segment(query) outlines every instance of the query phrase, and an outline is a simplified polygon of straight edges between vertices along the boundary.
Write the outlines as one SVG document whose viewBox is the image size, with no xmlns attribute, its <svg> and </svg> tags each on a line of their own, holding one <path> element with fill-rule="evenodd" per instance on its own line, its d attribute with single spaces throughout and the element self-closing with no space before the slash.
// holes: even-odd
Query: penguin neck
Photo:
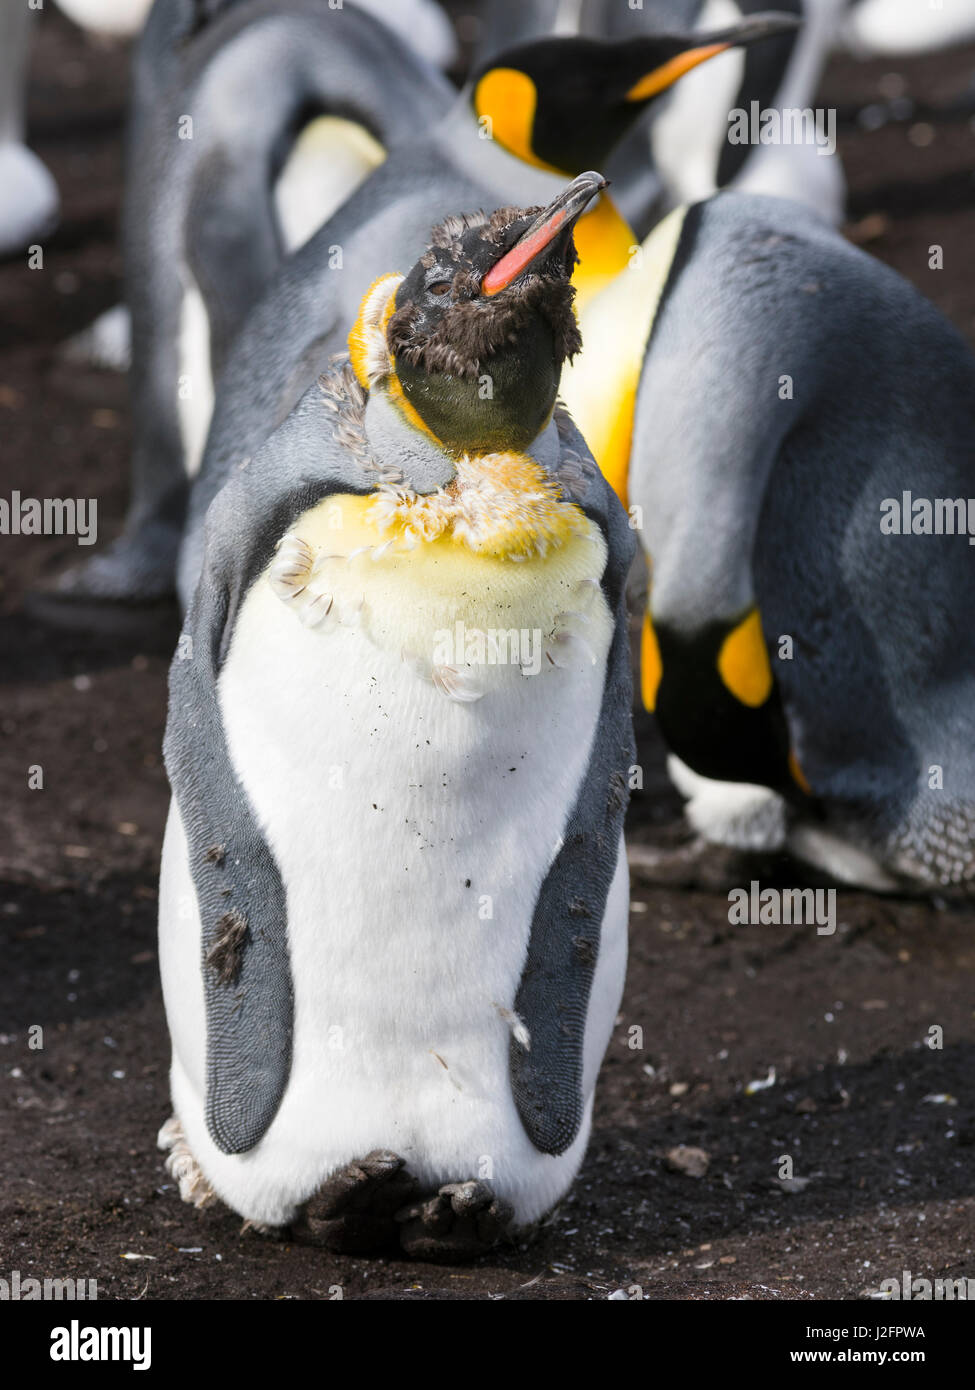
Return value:
<svg viewBox="0 0 975 1390">
<path fill-rule="evenodd" d="M 423 427 L 419 427 L 404 411 L 396 394 L 385 383 L 370 391 L 366 404 L 363 424 L 371 456 L 381 478 L 393 487 L 400 483 L 415 493 L 430 493 L 446 487 L 456 478 L 457 457 Z M 543 430 L 521 455 L 537 463 L 548 473 L 555 475 L 560 466 L 561 446 L 554 418 L 550 418 Z"/>
<path fill-rule="evenodd" d="M 431 434 L 409 418 L 385 381 L 371 390 L 367 399 L 363 423 L 370 454 L 381 478 L 392 486 L 403 485 L 416 492 L 432 492 L 449 485 L 455 475 L 455 460 Z"/>
<path fill-rule="evenodd" d="M 386 341 L 386 325 L 395 304 L 395 292 L 403 277 L 389 273 L 373 282 L 363 299 L 357 319 L 349 335 L 350 362 L 360 387 L 367 393 L 363 421 L 366 443 L 381 485 L 391 487 L 402 486 L 420 494 L 446 487 L 456 476 L 458 459 L 503 454 L 533 462 L 551 473 L 559 467 L 559 440 L 551 412 L 535 439 L 528 446 L 487 448 L 482 438 L 481 447 L 468 450 L 453 437 L 449 446 L 436 435 L 404 392 Z M 519 431 L 522 441 L 527 430 Z"/>
</svg>

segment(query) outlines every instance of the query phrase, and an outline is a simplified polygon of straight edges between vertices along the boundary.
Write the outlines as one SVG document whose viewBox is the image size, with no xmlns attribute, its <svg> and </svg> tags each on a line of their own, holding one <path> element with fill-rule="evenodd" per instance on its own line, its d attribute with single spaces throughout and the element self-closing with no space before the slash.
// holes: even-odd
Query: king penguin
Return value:
<svg viewBox="0 0 975 1390">
<path fill-rule="evenodd" d="M 802 19 L 801 27 L 748 47 L 729 50 L 691 73 L 646 112 L 605 163 L 618 208 L 641 239 L 670 208 L 704 198 L 725 187 L 796 198 L 837 224 L 843 217 L 844 183 L 839 157 L 822 143 L 738 143 L 731 138 L 734 113 L 766 112 L 812 108 L 844 0 L 788 0 L 777 7 Z M 474 58 L 480 66 L 514 41 L 571 33 L 598 40 L 631 41 L 653 34 L 707 32 L 739 23 L 762 8 L 762 0 L 645 0 L 638 6 L 621 5 L 612 0 L 501 0 L 490 8 Z"/>
<path fill-rule="evenodd" d="M 194 482 L 179 566 L 180 602 L 188 604 L 201 566 L 204 515 L 213 498 L 242 460 L 252 456 L 339 349 L 359 307 L 354 286 L 376 279 L 390 263 L 412 263 L 424 252 L 431 217 L 446 218 L 458 207 L 543 204 L 551 200 L 569 177 L 600 164 L 649 104 L 699 64 L 736 45 L 756 43 L 796 27 L 792 16 L 762 15 L 717 33 L 654 37 L 614 44 L 578 38 L 540 40 L 502 53 L 476 72 L 446 114 L 414 143 L 392 153 L 306 245 L 288 259 L 246 321 L 228 356 L 200 472 Z M 623 497 L 634 386 L 645 346 L 644 317 L 633 314 L 625 338 L 599 349 L 604 372 L 618 382 L 600 406 L 596 393 L 576 392 L 590 417 L 582 432 L 598 427 L 609 477 Z M 575 238 L 580 260 L 573 280 L 581 318 L 596 295 L 629 268 L 639 241 L 604 191 L 576 224 Z M 334 273 L 328 248 L 341 246 L 343 273 Z M 583 371 L 593 357 L 587 348 L 578 359 Z"/>
<path fill-rule="evenodd" d="M 274 186 L 274 200 L 285 249 L 289 252 L 304 242 L 384 156 L 382 147 L 365 129 L 342 117 L 320 115 L 305 126 L 287 157 Z M 355 0 L 356 7 L 375 15 L 427 61 L 447 70 L 457 59 L 456 38 L 447 15 L 434 0 L 403 0 L 392 8 L 383 0 Z M 128 370 L 131 359 L 131 319 L 127 305 L 118 304 L 102 312 L 92 323 L 64 343 L 63 356 L 67 363 L 123 372 Z M 76 9 L 71 16 L 101 32 L 108 22 L 125 25 L 125 32 L 137 33 L 141 24 L 139 0 L 135 0 L 127 16 L 123 7 L 110 9 L 105 0 L 77 0 L 87 10 Z M 156 0 L 156 9 L 167 4 L 181 20 L 180 25 L 187 38 L 213 21 L 219 10 L 243 0 Z M 196 411 L 197 435 L 200 421 L 206 424 L 206 410 Z M 191 441 L 191 462 L 199 461 L 194 456 L 195 441 Z"/>
<path fill-rule="evenodd" d="M 344 356 L 323 375 L 209 507 L 203 568 L 172 670 L 165 756 L 174 793 L 160 876 L 160 959 L 171 1040 L 173 1117 L 159 1136 L 184 1199 L 201 1206 L 219 1197 L 251 1222 L 339 1250 L 369 1250 L 397 1241 L 410 1256 L 459 1259 L 539 1220 L 568 1189 L 586 1150 L 596 1077 L 618 1007 L 625 971 L 628 882 L 621 830 L 633 753 L 624 583 L 634 544 L 625 516 L 556 396 L 562 360 L 580 347 L 572 306 L 573 226 L 604 180 L 587 172 L 546 206 L 446 218 L 406 277 L 389 269 L 365 290 Z"/>
<path fill-rule="evenodd" d="M 217 382 L 231 341 L 285 257 L 401 142 L 438 119 L 450 102 L 451 87 L 435 68 L 371 15 L 351 4 L 338 11 L 322 0 L 161 0 L 154 5 L 134 55 L 123 230 L 127 300 L 132 319 L 130 389 L 134 426 L 129 509 L 122 535 L 102 551 L 56 577 L 45 597 L 66 612 L 104 603 L 146 603 L 171 593 L 190 480 L 198 470 Z"/>
<path fill-rule="evenodd" d="M 59 199 L 56 184 L 46 167 L 24 142 L 26 83 L 32 33 L 36 17 L 22 0 L 0 0 L 0 257 L 25 251 L 29 244 L 53 230 L 58 215 Z"/>
<path fill-rule="evenodd" d="M 975 644 L 970 621 L 975 583 L 969 543 L 975 431 L 975 357 L 956 331 L 912 286 L 795 203 L 743 194 L 725 193 L 670 216 L 652 235 L 644 264 L 660 289 L 638 388 L 628 486 L 652 578 L 642 657 L 644 702 L 656 713 L 692 823 L 707 839 L 747 849 L 787 848 L 839 879 L 876 889 L 971 890 L 975 884 Z M 619 324 L 622 307 L 611 289 L 596 317 Z"/>
</svg>

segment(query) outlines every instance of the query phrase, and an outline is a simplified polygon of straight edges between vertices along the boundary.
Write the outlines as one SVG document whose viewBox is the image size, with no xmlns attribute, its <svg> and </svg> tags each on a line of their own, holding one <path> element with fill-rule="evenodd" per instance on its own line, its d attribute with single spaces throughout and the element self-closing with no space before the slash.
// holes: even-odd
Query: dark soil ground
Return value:
<svg viewBox="0 0 975 1390">
<path fill-rule="evenodd" d="M 749 868 L 716 865 L 712 888 L 692 891 L 633 882 L 632 957 L 623 1009 L 603 1071 L 590 1154 L 572 1193 L 529 1249 L 511 1249 L 465 1268 L 437 1268 L 395 1259 L 345 1259 L 240 1233 L 240 1220 L 225 1209 L 200 1214 L 180 1204 L 153 1142 L 168 1109 L 168 1052 L 155 949 L 156 874 L 168 792 L 160 757 L 167 662 L 176 631 L 176 612 L 126 638 L 63 633 L 24 616 L 24 590 L 78 554 L 72 539 L 10 537 L 1 541 L 0 864 L 0 1064 L 4 1170 L 0 1190 L 0 1275 L 97 1278 L 100 1298 L 320 1299 L 339 1285 L 345 1297 L 595 1299 L 638 1285 L 646 1298 L 787 1300 L 862 1297 L 885 1277 L 975 1275 L 975 910 L 841 891 L 834 937 L 806 928 L 728 926 L 726 887 L 748 880 Z M 0 266 L 0 495 L 98 496 L 100 537 L 107 539 L 123 517 L 129 425 L 124 379 L 60 365 L 57 345 L 120 296 L 117 235 L 126 52 L 94 43 L 49 15 L 35 56 L 31 139 L 62 187 L 65 216 L 38 272 L 12 261 Z M 969 112 L 948 109 L 975 71 L 975 48 L 919 61 L 833 64 L 823 98 L 841 110 L 841 149 L 851 186 L 851 234 L 913 281 L 974 339 L 975 141 Z M 631 812 L 632 841 L 667 846 L 685 834 L 649 720 L 639 720 L 648 785 Z M 706 1150 L 710 1162 L 703 1178 L 669 1170 L 664 1155 L 681 1143 Z M 894 120 L 867 134 L 856 114 L 895 98 Z M 761 867 L 763 882 L 804 883 L 801 870 L 783 863 Z M 778 1181 L 781 1155 L 793 1158 L 793 1190 Z M 931 245 L 944 246 L 944 270 L 927 269 Z M 44 789 L 28 790 L 28 768 L 42 766 Z M 932 1025 L 943 1029 L 943 1050 L 924 1045 Z M 28 1046 L 32 1026 L 43 1028 L 43 1049 Z"/>
</svg>

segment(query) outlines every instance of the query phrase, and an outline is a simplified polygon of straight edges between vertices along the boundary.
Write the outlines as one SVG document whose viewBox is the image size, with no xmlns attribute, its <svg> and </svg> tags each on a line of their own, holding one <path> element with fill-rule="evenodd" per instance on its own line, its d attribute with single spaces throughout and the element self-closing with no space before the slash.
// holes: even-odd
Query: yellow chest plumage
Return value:
<svg viewBox="0 0 975 1390">
<path fill-rule="evenodd" d="M 306 628 L 327 633 L 339 625 L 357 627 L 377 646 L 431 666 L 439 634 L 453 630 L 458 621 L 478 632 L 535 630 L 556 654 L 567 647 L 567 638 L 602 649 L 608 642 L 612 621 L 599 584 L 607 558 L 606 544 L 598 527 L 575 506 L 550 499 L 546 503 L 566 515 L 551 520 L 551 536 L 543 552 L 525 553 L 521 518 L 513 519 L 509 549 L 502 539 L 502 525 L 482 537 L 470 531 L 468 520 L 452 506 L 451 494 L 444 492 L 425 500 L 442 504 L 442 516 L 431 508 L 411 517 L 408 494 L 400 504 L 385 494 L 333 495 L 302 515 L 282 541 L 265 579 Z"/>
</svg>

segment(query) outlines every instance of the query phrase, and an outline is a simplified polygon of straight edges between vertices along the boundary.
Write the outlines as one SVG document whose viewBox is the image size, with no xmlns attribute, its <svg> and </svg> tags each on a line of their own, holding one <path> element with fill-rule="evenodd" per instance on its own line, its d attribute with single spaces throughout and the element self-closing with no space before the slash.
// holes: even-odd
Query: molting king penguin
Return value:
<svg viewBox="0 0 975 1390">
<path fill-rule="evenodd" d="M 694 67 L 732 46 L 762 41 L 796 26 L 792 16 L 763 15 L 711 34 L 652 36 L 613 44 L 574 38 L 541 40 L 503 52 L 475 73 L 448 112 L 433 127 L 390 155 L 307 244 L 288 260 L 254 309 L 230 350 L 200 472 L 194 483 L 179 570 L 179 597 L 188 604 L 199 571 L 206 509 L 241 460 L 252 456 L 342 344 L 359 310 L 359 287 L 376 279 L 392 264 L 415 263 L 426 247 L 431 218 L 446 218 L 459 207 L 547 204 L 571 176 L 597 166 L 648 105 Z M 598 362 L 584 349 L 570 383 L 585 418 L 582 434 L 598 437 L 597 460 L 623 497 L 635 390 L 655 298 L 652 284 L 642 305 L 627 314 L 619 341 L 602 337 Z M 630 267 L 638 240 L 604 192 L 576 225 L 576 304 L 584 323 L 589 301 Z M 590 364 L 600 382 L 595 392 L 584 389 Z"/>
<path fill-rule="evenodd" d="M 588 172 L 539 208 L 446 218 L 406 277 L 387 269 L 362 296 L 348 348 L 216 497 L 208 511 L 203 568 L 172 669 L 165 753 L 173 794 L 160 879 L 160 961 L 171 1038 L 173 1118 L 159 1136 L 184 1199 L 201 1206 L 218 1196 L 251 1221 L 344 1251 L 399 1243 L 411 1256 L 460 1259 L 537 1220 L 567 1191 L 587 1146 L 595 1080 L 623 991 L 629 887 L 621 833 L 633 745 L 624 582 L 635 548 L 626 517 L 556 396 L 562 358 L 580 347 L 572 310 L 573 226 L 604 180 Z"/>
</svg>

